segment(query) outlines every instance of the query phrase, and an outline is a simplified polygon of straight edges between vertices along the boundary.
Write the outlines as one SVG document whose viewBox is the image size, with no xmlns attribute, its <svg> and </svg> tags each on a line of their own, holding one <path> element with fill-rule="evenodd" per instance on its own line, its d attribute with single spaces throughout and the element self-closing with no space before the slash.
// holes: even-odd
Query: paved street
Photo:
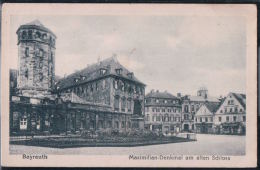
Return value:
<svg viewBox="0 0 260 170">
<path fill-rule="evenodd" d="M 15 145 L 10 145 L 10 154 L 21 154 L 25 153 L 29 154 L 33 154 L 37 153 L 42 154 L 75 154 L 98 155 L 126 155 L 133 154 L 137 155 L 139 154 L 143 155 L 148 154 L 152 154 L 156 155 L 161 154 L 171 154 L 182 155 L 180 154 L 189 155 L 214 155 L 212 154 L 219 155 L 245 155 L 245 136 L 237 136 L 215 135 L 211 135 L 197 134 L 197 141 L 193 142 L 177 143 L 158 145 L 145 146 L 137 147 L 91 147 L 71 148 L 61 149 L 40 147 Z"/>
</svg>

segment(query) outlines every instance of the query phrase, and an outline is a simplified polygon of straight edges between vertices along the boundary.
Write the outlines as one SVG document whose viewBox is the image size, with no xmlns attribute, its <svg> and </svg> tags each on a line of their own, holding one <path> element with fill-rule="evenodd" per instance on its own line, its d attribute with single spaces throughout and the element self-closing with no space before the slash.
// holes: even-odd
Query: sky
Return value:
<svg viewBox="0 0 260 170">
<path fill-rule="evenodd" d="M 16 31 L 20 25 L 27 23 L 37 19 L 46 27 L 53 31 L 57 37 L 56 43 L 55 70 L 56 75 L 62 76 L 70 74 L 98 61 L 98 59 L 104 59 L 116 55 L 120 63 L 133 72 L 138 79 L 146 84 L 146 93 L 153 89 L 161 91 L 167 91 L 175 95 L 180 92 L 182 94 L 196 95 L 197 90 L 202 86 L 208 87 L 209 95 L 214 96 L 226 95 L 230 92 L 246 93 L 246 29 L 245 21 L 242 17 L 222 16 L 132 16 L 104 16 L 100 15 L 74 16 L 11 16 L 11 49 L 12 68 L 17 68 L 18 64 L 18 57 L 17 38 Z"/>
</svg>

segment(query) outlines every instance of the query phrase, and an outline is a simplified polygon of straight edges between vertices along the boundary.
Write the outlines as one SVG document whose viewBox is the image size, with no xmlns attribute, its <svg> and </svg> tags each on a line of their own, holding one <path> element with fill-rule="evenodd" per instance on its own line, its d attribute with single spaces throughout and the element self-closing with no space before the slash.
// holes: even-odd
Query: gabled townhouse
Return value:
<svg viewBox="0 0 260 170">
<path fill-rule="evenodd" d="M 245 134 L 246 130 L 246 95 L 244 94 L 233 93 L 229 93 L 223 101 L 218 109 L 215 114 L 214 120 L 214 124 L 216 133 L 227 134 Z"/>
<path fill-rule="evenodd" d="M 195 114 L 203 104 L 207 102 L 208 103 L 219 104 L 220 102 L 220 101 L 217 97 L 211 96 L 208 93 L 208 91 L 206 87 L 202 87 L 197 91 L 197 95 L 192 96 L 188 95 L 182 97 L 182 131 L 185 132 L 194 132 L 195 130 L 194 119 Z"/>
<path fill-rule="evenodd" d="M 203 104 L 202 104 L 198 111 L 195 114 L 195 121 L 194 119 L 195 125 L 195 132 L 198 133 L 214 133 L 214 117 L 215 113 L 219 106 L 219 104 L 217 103 L 211 103 L 207 102 Z"/>
</svg>

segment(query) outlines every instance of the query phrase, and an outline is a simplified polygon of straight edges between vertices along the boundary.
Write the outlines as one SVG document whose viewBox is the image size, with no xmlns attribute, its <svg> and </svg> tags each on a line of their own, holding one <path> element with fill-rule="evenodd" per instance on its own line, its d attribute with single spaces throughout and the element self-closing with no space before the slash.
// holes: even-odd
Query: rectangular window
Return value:
<svg viewBox="0 0 260 170">
<path fill-rule="evenodd" d="M 115 96 L 114 101 L 114 109 L 117 111 L 119 111 L 119 96 Z"/>
<path fill-rule="evenodd" d="M 39 130 L 40 130 L 41 126 L 41 124 L 40 117 L 38 117 L 36 121 L 36 129 Z"/>
<path fill-rule="evenodd" d="M 185 105 L 184 108 L 184 110 L 187 114 L 188 110 L 188 105 Z"/>
<path fill-rule="evenodd" d="M 152 108 L 152 112 L 155 112 L 155 108 Z"/>
<path fill-rule="evenodd" d="M 156 116 L 153 116 L 153 120 L 155 123 L 156 119 Z"/>
<path fill-rule="evenodd" d="M 221 122 L 222 121 L 222 117 L 218 117 L 219 122 Z"/>
<path fill-rule="evenodd" d="M 233 121 L 236 122 L 237 117 L 235 116 L 233 116 Z"/>
<path fill-rule="evenodd" d="M 20 121 L 20 130 L 27 130 L 27 118 L 21 118 Z"/>
<path fill-rule="evenodd" d="M 194 111 L 194 105 L 191 106 L 191 111 Z"/>
<path fill-rule="evenodd" d="M 131 99 L 128 99 L 127 102 L 127 107 L 128 111 L 131 111 Z"/>
<path fill-rule="evenodd" d="M 206 122 L 208 122 L 208 118 L 206 116 L 205 121 Z"/>
<path fill-rule="evenodd" d="M 245 123 L 246 119 L 246 116 L 243 116 L 243 120 Z"/>
<path fill-rule="evenodd" d="M 229 122 L 229 116 L 226 116 L 226 122 Z"/>
<path fill-rule="evenodd" d="M 213 122 L 213 118 L 211 116 L 210 121 L 211 122 Z"/>
<path fill-rule="evenodd" d="M 125 111 L 126 103 L 126 102 L 125 98 L 122 98 L 121 103 L 121 110 L 124 111 Z"/>
<path fill-rule="evenodd" d="M 202 118 L 200 116 L 200 122 L 202 122 Z"/>
<path fill-rule="evenodd" d="M 165 109 L 162 109 L 162 112 L 165 112 Z"/>
<path fill-rule="evenodd" d="M 125 122 L 123 120 L 121 123 L 121 127 L 124 128 L 125 128 Z"/>
</svg>

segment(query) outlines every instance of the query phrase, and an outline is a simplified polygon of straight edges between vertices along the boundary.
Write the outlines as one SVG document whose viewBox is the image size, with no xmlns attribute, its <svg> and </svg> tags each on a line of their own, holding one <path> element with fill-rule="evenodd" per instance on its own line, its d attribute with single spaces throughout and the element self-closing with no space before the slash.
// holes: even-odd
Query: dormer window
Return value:
<svg viewBox="0 0 260 170">
<path fill-rule="evenodd" d="M 131 72 L 127 74 L 128 77 L 132 79 L 133 77 L 133 73 Z"/>
<path fill-rule="evenodd" d="M 81 76 L 83 75 L 80 76 L 81 80 L 85 80 L 86 78 L 86 76 Z"/>
<path fill-rule="evenodd" d="M 76 78 L 73 80 L 77 83 L 79 80 L 80 79 Z"/>
<path fill-rule="evenodd" d="M 100 75 L 105 75 L 107 73 L 107 69 L 101 68 L 100 71 Z"/>
<path fill-rule="evenodd" d="M 122 73 L 122 68 L 118 68 L 120 69 L 116 69 L 116 73 L 119 75 L 123 74 Z"/>
</svg>

